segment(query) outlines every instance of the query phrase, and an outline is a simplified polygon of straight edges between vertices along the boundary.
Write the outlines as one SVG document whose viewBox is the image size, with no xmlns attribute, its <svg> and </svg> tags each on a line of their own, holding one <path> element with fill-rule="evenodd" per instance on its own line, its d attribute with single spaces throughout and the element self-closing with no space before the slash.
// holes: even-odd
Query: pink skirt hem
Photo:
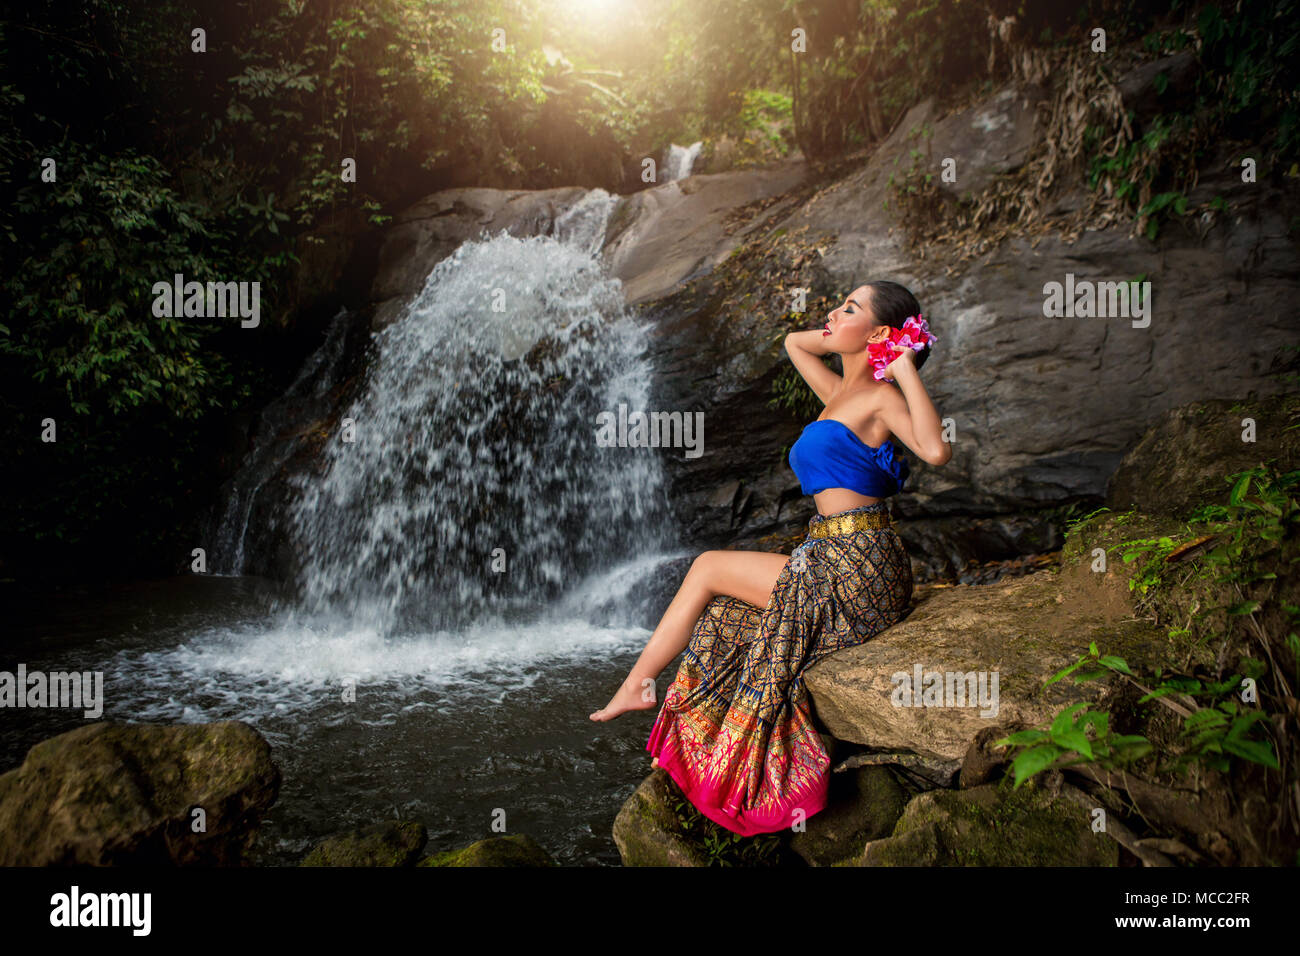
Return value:
<svg viewBox="0 0 1300 956">
<path fill-rule="evenodd" d="M 782 831 L 793 826 L 796 820 L 806 820 L 826 808 L 828 800 L 828 776 L 822 775 L 813 788 L 802 793 L 793 792 L 778 807 L 764 807 L 762 812 L 744 811 L 739 808 L 739 795 L 695 778 L 672 739 L 677 735 L 670 733 L 671 712 L 662 708 L 652 730 L 645 749 L 659 761 L 659 767 L 668 774 L 700 813 L 727 830 L 746 837 Z"/>
</svg>

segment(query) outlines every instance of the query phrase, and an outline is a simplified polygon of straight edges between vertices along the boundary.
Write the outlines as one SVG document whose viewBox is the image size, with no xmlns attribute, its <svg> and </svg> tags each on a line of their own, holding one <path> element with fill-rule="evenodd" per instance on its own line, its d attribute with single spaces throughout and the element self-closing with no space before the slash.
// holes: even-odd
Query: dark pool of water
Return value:
<svg viewBox="0 0 1300 956">
<path fill-rule="evenodd" d="M 603 627 L 575 618 L 394 642 L 348 629 L 345 621 L 318 628 L 286 627 L 272 612 L 275 585 L 253 578 L 192 576 L 103 587 L 27 593 L 14 584 L 0 584 L 0 612 L 5 623 L 0 649 L 0 670 L 103 670 L 105 683 L 103 720 L 176 723 L 245 720 L 267 738 L 283 776 L 282 790 L 259 831 L 258 863 L 294 866 L 319 840 L 335 832 L 388 819 L 418 820 L 429 828 L 428 852 L 457 848 L 492 835 L 494 814 L 504 810 L 506 832 L 532 835 L 561 865 L 619 865 L 611 830 L 617 812 L 650 769 L 645 743 L 656 712 L 652 708 L 597 725 L 587 714 L 604 705 L 639 653 L 649 632 L 637 627 Z M 0 709 L 0 772 L 19 765 L 32 743 L 87 723 L 79 710 Z M 355 681 L 356 703 L 343 702 L 342 680 Z M 661 677 L 661 692 L 675 672 L 675 662 Z"/>
</svg>

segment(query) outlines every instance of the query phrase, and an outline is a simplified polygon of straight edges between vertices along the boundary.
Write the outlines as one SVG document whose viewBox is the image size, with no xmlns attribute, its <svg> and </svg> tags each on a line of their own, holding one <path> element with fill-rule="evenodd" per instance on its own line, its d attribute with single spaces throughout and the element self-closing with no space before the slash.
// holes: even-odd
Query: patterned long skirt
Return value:
<svg viewBox="0 0 1300 956">
<path fill-rule="evenodd" d="M 814 726 L 810 700 L 802 678 L 803 670 L 830 653 L 864 642 L 907 615 L 913 587 L 911 566 L 900 536 L 892 526 L 815 538 L 810 535 L 823 516 L 815 515 L 809 522 L 809 535 L 780 573 L 765 610 L 730 596 L 715 596 L 698 619 L 675 679 L 665 696 L 646 748 L 704 816 L 743 837 L 781 830 L 826 808 L 830 758 Z M 887 511 L 884 501 L 842 513 Z"/>
</svg>

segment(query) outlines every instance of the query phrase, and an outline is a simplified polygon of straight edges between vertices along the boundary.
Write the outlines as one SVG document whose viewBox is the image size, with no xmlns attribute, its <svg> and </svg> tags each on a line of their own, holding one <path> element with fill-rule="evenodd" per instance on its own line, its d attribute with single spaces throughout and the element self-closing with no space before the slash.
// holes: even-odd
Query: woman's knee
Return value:
<svg viewBox="0 0 1300 956">
<path fill-rule="evenodd" d="M 719 563 L 719 557 L 723 552 L 713 550 L 703 552 L 695 558 L 688 573 L 687 578 L 698 585 L 707 587 L 716 576 Z"/>
</svg>

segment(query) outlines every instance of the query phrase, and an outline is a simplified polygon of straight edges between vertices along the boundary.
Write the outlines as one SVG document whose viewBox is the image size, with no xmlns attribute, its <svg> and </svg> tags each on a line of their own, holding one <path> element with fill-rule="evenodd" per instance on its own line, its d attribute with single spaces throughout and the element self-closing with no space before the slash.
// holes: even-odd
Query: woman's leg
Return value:
<svg viewBox="0 0 1300 956">
<path fill-rule="evenodd" d="M 715 550 L 703 553 L 695 559 L 683 582 L 627 678 L 606 706 L 590 715 L 590 719 L 598 721 L 609 720 L 628 710 L 648 709 L 657 703 L 657 694 L 645 690 L 653 687 L 660 673 L 687 645 L 696 622 L 708 602 L 716 595 L 731 595 L 761 608 L 766 607 L 778 577 L 790 558 L 778 553 Z"/>
</svg>

